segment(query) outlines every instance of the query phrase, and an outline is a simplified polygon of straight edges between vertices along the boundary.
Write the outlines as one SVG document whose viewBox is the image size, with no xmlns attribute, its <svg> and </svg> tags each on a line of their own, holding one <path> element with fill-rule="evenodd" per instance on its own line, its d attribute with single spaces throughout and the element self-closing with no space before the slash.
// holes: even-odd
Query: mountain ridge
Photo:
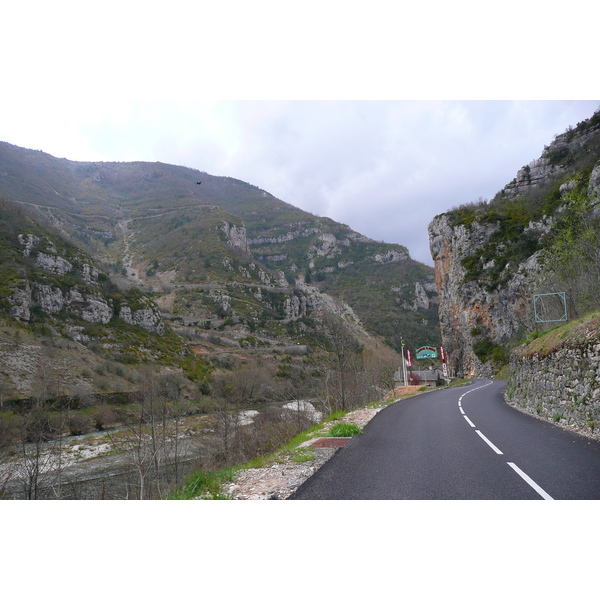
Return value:
<svg viewBox="0 0 600 600">
<path fill-rule="evenodd" d="M 129 272 L 129 283 L 156 292 L 167 283 L 198 283 L 219 280 L 257 280 L 263 272 L 274 281 L 287 281 L 287 285 L 311 284 L 335 296 L 345 295 L 368 328 L 399 350 L 402 336 L 414 345 L 435 342 L 439 335 L 436 325 L 433 269 L 411 259 L 407 249 L 401 245 L 376 242 L 331 219 L 315 216 L 276 198 L 264 190 L 237 179 L 210 175 L 199 170 L 160 163 L 79 162 L 56 158 L 44 152 L 24 149 L 0 142 L 0 194 L 31 207 L 40 217 L 96 257 L 108 268 L 120 262 Z M 382 308 L 361 290 L 361 280 L 367 278 L 383 301 Z M 179 256 L 168 256 L 166 244 L 159 244 L 170 235 L 172 248 L 180 244 Z M 418 305 L 416 318 L 406 319 L 404 312 Z M 203 243 L 197 233 L 199 229 L 210 243 Z M 396 334 L 399 325 L 405 325 L 403 334 Z"/>
</svg>

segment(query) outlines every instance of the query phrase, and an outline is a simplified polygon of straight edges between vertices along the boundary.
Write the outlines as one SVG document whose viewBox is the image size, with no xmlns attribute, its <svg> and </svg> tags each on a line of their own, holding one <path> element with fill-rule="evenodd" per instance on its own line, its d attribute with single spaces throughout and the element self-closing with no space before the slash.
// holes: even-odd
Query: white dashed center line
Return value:
<svg viewBox="0 0 600 600">
<path fill-rule="evenodd" d="M 476 430 L 476 433 L 498 454 L 503 454 L 503 452 L 501 451 L 488 439 L 478 430 Z"/>
<path fill-rule="evenodd" d="M 525 473 L 513 462 L 507 462 L 506 464 L 512 468 L 521 478 L 537 492 L 540 496 L 546 500 L 554 500 L 551 496 Z M 464 393 L 458 400 L 458 406 L 461 413 L 465 419 L 472 428 L 476 428 L 476 425 L 468 418 L 462 407 L 462 399 L 467 394 L 492 384 L 494 382 L 489 382 L 489 383 Z M 497 447 L 477 429 L 476 432 L 496 454 L 503 455 L 503 452 Z"/>
<path fill-rule="evenodd" d="M 521 476 L 540 496 L 546 500 L 553 500 L 553 498 L 525 473 L 515 464 L 511 462 L 507 462 L 508 465 L 515 470 L 515 472 Z"/>
<path fill-rule="evenodd" d="M 463 415 L 465 419 L 469 424 L 470 426 L 474 428 L 476 427 L 474 423 L 465 415 Z"/>
</svg>

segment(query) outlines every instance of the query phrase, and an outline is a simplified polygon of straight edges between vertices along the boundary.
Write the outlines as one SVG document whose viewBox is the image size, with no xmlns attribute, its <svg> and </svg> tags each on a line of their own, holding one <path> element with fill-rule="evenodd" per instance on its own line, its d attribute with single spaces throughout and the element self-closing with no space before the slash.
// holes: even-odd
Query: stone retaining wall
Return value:
<svg viewBox="0 0 600 600">
<path fill-rule="evenodd" d="M 506 392 L 506 402 L 532 414 L 554 423 L 574 429 L 589 436 L 600 439 L 600 344 L 594 343 L 580 348 L 561 348 L 544 357 L 512 355 L 511 360 L 511 377 Z"/>
</svg>

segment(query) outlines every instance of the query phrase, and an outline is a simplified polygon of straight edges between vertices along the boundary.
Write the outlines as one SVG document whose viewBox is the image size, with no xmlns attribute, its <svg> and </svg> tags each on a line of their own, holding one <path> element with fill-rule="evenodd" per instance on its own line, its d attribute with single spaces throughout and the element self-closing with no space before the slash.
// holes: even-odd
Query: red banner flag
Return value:
<svg viewBox="0 0 600 600">
<path fill-rule="evenodd" d="M 441 355 L 442 365 L 444 377 L 447 377 L 447 368 L 445 352 L 443 346 L 440 346 L 440 353 Z"/>
</svg>

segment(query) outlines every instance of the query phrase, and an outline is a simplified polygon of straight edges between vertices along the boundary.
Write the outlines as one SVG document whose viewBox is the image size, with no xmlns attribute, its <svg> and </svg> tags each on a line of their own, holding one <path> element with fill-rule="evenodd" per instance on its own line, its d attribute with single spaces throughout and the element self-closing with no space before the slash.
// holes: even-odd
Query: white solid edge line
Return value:
<svg viewBox="0 0 600 600">
<path fill-rule="evenodd" d="M 552 500 L 554 499 L 537 484 L 525 473 L 515 464 L 511 462 L 507 462 L 508 465 L 515 470 L 516 473 L 520 476 L 541 496 L 546 500 Z"/>
<path fill-rule="evenodd" d="M 490 441 L 478 430 L 476 430 L 476 432 L 497 454 L 503 454 L 503 452 L 501 451 Z"/>
<path fill-rule="evenodd" d="M 465 419 L 470 425 L 470 426 L 474 428 L 475 426 L 471 420 L 465 415 L 463 415 Z"/>
</svg>

